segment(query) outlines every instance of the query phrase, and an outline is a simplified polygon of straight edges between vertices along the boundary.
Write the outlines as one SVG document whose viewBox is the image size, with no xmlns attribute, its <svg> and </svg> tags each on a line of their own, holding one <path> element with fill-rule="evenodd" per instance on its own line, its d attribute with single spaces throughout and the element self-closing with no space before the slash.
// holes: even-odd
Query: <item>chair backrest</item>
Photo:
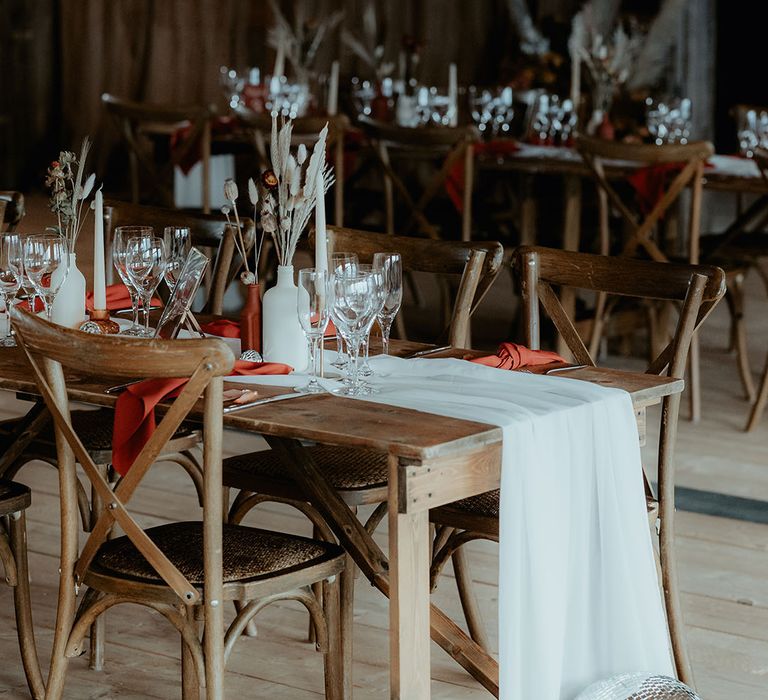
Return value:
<svg viewBox="0 0 768 700">
<path fill-rule="evenodd" d="M 608 254 L 610 241 L 609 215 L 612 208 L 619 212 L 629 228 L 629 234 L 623 246 L 622 255 L 632 255 L 641 246 L 653 260 L 666 261 L 667 257 L 653 237 L 656 226 L 665 213 L 678 199 L 685 188 L 690 186 L 692 191 L 688 230 L 689 262 L 699 262 L 700 217 L 704 164 L 715 151 L 709 142 L 658 145 L 622 143 L 578 135 L 575 145 L 597 184 L 598 192 L 601 253 Z M 647 213 L 638 212 L 633 202 L 622 196 L 609 181 L 605 171 L 606 161 L 612 161 L 625 172 L 645 167 L 657 170 L 652 176 L 662 184 L 662 191 Z"/>
<path fill-rule="evenodd" d="M 11 232 L 15 231 L 25 214 L 24 197 L 20 192 L 12 191 L 0 191 L 0 231 Z"/>
<path fill-rule="evenodd" d="M 232 231 L 223 215 L 216 215 L 193 214 L 172 209 L 140 205 L 114 200 L 106 200 L 104 209 L 106 238 L 110 242 L 115 228 L 122 225 L 145 225 L 154 227 L 156 235 L 162 236 L 165 226 L 184 226 L 190 229 L 193 245 L 209 253 L 215 250 L 215 255 L 210 282 L 207 286 L 205 303 L 202 308 L 203 313 L 222 314 L 224 293 L 242 267 L 242 258 L 236 250 Z M 255 225 L 252 219 L 241 216 L 241 223 L 246 251 L 251 252 L 255 239 Z M 162 295 L 167 293 L 162 286 L 157 291 Z"/>
<path fill-rule="evenodd" d="M 441 241 L 394 236 L 334 227 L 329 227 L 327 232 L 329 253 L 347 251 L 356 253 L 361 263 L 370 263 L 376 252 L 397 252 L 401 255 L 404 269 L 409 271 L 453 275 L 461 278 L 454 305 L 449 328 L 449 342 L 455 347 L 468 347 L 471 315 L 482 300 L 492 284 L 501 268 L 503 259 L 503 246 L 497 242 L 474 242 L 470 243 Z"/>
<path fill-rule="evenodd" d="M 140 182 L 147 184 L 165 207 L 174 207 L 174 200 L 171 187 L 173 171 L 173 161 L 160 165 L 155 160 L 153 150 L 147 138 L 149 134 L 170 136 L 179 128 L 188 125 L 189 130 L 176 152 L 176 161 L 183 161 L 195 149 L 199 149 L 203 168 L 202 187 L 204 212 L 210 212 L 209 190 L 211 139 L 211 120 L 216 111 L 214 106 L 187 105 L 181 106 L 142 103 L 124 99 L 105 93 L 101 98 L 106 111 L 112 118 L 128 149 L 131 174 L 132 201 L 138 204 L 140 200 Z"/>
<path fill-rule="evenodd" d="M 540 348 L 539 303 L 543 307 L 579 363 L 594 366 L 593 360 L 552 287 L 566 287 L 615 295 L 682 303 L 682 309 L 675 334 L 671 342 L 649 366 L 648 373 L 662 374 L 666 368 L 668 376 L 683 378 L 688 351 L 693 334 L 713 309 L 725 292 L 725 275 L 721 269 L 713 266 L 660 263 L 629 258 L 596 255 L 538 247 L 520 247 L 513 253 L 513 264 L 516 276 L 521 286 L 527 343 L 534 349 Z"/>
<path fill-rule="evenodd" d="M 372 142 L 379 166 L 384 174 L 384 186 L 386 231 L 391 234 L 395 234 L 394 189 L 408 210 L 409 218 L 397 232 L 401 236 L 415 230 L 434 239 L 441 238 L 438 229 L 425 215 L 425 208 L 445 186 L 446 182 L 456 169 L 462 170 L 463 182 L 461 217 L 461 240 L 470 241 L 472 220 L 471 209 L 471 197 L 474 173 L 474 144 L 479 137 L 475 126 L 410 128 L 378 121 L 366 116 L 359 116 L 358 122 Z M 427 182 L 419 198 L 415 199 L 391 164 L 391 155 L 410 160 L 426 160 L 440 163 L 433 177 Z"/>
<path fill-rule="evenodd" d="M 128 512 L 126 506 L 141 480 L 189 412 L 203 395 L 205 408 L 204 423 L 206 491 L 220 504 L 223 377 L 230 373 L 235 360 L 226 345 L 218 339 L 168 341 L 124 339 L 119 337 L 91 335 L 52 324 L 24 311 L 13 309 L 12 320 L 19 344 L 29 361 L 38 388 L 53 419 L 56 441 L 62 515 L 62 570 L 71 571 L 75 586 L 82 581 L 99 548 L 117 523 L 166 583 L 188 604 L 199 601 L 199 592 L 149 538 Z M 67 373 L 74 369 L 82 381 L 83 376 L 126 378 L 189 378 L 127 473 L 112 490 L 72 428 L 67 387 Z M 79 463 L 102 502 L 109 504 L 93 528 L 84 546 L 78 550 L 77 478 L 74 461 Z"/>
</svg>

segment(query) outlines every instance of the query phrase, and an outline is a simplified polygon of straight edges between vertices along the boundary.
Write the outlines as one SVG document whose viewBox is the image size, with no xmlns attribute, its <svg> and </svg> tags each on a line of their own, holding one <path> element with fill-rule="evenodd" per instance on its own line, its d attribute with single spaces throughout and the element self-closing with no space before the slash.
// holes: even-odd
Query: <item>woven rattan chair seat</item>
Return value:
<svg viewBox="0 0 768 700">
<path fill-rule="evenodd" d="M 0 516 L 4 516 L 27 508 L 31 502 L 31 493 L 29 488 L 22 484 L 5 480 L 0 480 Z"/>
<path fill-rule="evenodd" d="M 386 486 L 388 477 L 387 455 L 366 450 L 328 446 L 317 446 L 306 448 L 333 488 L 341 490 L 361 490 L 369 488 Z M 289 478 L 285 467 L 278 455 L 270 449 L 228 458 L 223 462 L 225 484 L 227 472 L 235 473 L 240 476 L 249 475 L 287 482 Z"/>
<path fill-rule="evenodd" d="M 241 526 L 225 525 L 223 540 L 223 581 L 227 583 L 238 581 L 256 580 L 305 568 L 342 556 L 343 552 L 338 546 L 301 537 Z M 201 585 L 203 581 L 203 530 L 201 522 L 180 522 L 150 528 L 145 532 L 192 584 Z M 152 584 L 163 584 L 162 580 L 126 535 L 103 543 L 95 559 L 96 566 L 104 573 Z"/>
</svg>

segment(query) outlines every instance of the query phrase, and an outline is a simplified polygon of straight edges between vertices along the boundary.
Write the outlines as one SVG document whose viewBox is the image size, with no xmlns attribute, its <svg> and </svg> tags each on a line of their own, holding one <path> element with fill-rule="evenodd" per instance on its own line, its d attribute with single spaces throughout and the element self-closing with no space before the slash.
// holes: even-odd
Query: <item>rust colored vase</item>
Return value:
<svg viewBox="0 0 768 700">
<path fill-rule="evenodd" d="M 241 352 L 248 350 L 254 350 L 260 353 L 262 352 L 262 302 L 259 284 L 247 285 L 247 299 L 240 316 L 241 342 Z"/>
</svg>

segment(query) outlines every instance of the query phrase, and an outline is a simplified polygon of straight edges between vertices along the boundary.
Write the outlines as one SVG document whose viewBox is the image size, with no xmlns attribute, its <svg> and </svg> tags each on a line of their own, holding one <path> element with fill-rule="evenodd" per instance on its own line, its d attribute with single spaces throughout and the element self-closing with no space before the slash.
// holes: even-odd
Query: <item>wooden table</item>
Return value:
<svg viewBox="0 0 768 700">
<path fill-rule="evenodd" d="M 273 448 L 287 456 L 292 473 L 371 583 L 390 598 L 390 694 L 392 698 L 428 698 L 430 694 L 430 637 L 493 694 L 498 695 L 498 664 L 437 607 L 430 604 L 428 509 L 500 487 L 501 431 L 499 427 L 324 394 L 251 408 L 225 416 L 225 426 L 263 435 Z M 298 440 L 308 440 L 331 444 L 361 447 L 389 454 L 389 555 L 388 559 L 308 457 Z M 661 397 L 682 391 L 684 381 L 609 369 L 583 368 L 566 371 L 562 375 L 629 391 L 643 432 L 646 407 L 659 402 Z M 0 389 L 36 395 L 36 388 L 19 350 L 4 348 L 0 350 Z M 119 382 L 106 378 L 102 381 L 72 379 L 70 398 L 95 405 L 113 406 L 116 398 L 103 390 Z M 4 456 L 0 460 L 0 470 L 34 437 L 29 425 L 38 426 L 45 416 L 35 407 L 15 435 L 8 439 Z M 423 346 L 412 343 L 393 343 L 393 352 L 403 355 Z M 450 351 L 439 356 L 467 356 L 467 351 Z"/>
</svg>

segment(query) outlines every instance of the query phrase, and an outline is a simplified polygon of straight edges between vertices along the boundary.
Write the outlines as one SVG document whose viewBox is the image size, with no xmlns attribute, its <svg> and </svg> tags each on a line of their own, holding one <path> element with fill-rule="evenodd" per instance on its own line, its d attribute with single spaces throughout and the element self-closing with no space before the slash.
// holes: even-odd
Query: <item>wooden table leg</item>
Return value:
<svg viewBox="0 0 768 700">
<path fill-rule="evenodd" d="M 582 191 L 581 178 L 577 175 L 567 175 L 564 179 L 564 214 L 562 246 L 564 250 L 579 251 L 580 234 Z M 561 302 L 566 313 L 571 320 L 575 318 L 575 291 L 571 288 L 563 288 L 561 292 Z M 557 344 L 557 352 L 567 359 L 572 356 L 562 336 L 558 335 Z"/>
<path fill-rule="evenodd" d="M 429 549 L 428 510 L 423 510 L 413 514 L 402 514 L 392 507 L 388 510 L 389 526 L 390 606 L 390 698 L 412 698 L 416 700 L 430 697 L 430 644 Z M 389 456 L 389 478 L 390 504 L 398 503 L 399 461 L 396 457 Z"/>
</svg>

